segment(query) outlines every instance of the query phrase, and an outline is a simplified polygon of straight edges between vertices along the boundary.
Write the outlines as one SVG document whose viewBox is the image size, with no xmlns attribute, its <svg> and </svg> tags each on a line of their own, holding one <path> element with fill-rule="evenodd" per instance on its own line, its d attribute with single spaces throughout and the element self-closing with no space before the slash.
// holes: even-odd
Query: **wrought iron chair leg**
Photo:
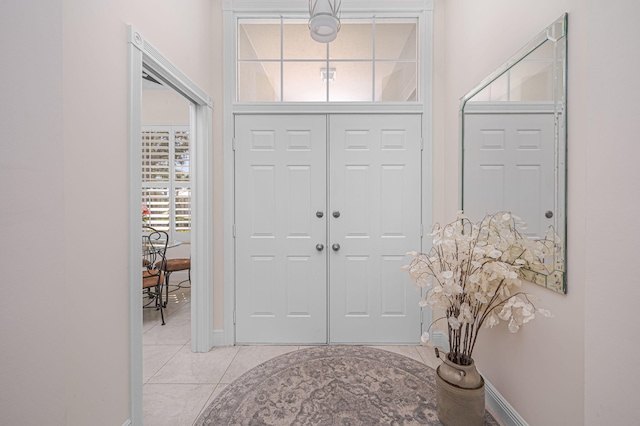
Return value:
<svg viewBox="0 0 640 426">
<path fill-rule="evenodd" d="M 165 280 L 166 294 L 165 298 L 164 307 L 166 307 L 168 303 L 169 287 L 169 283 L 171 272 L 165 271 Z"/>
<path fill-rule="evenodd" d="M 162 283 L 161 283 L 158 285 L 159 289 L 159 293 L 158 297 L 159 303 L 159 308 L 161 316 L 162 324 L 160 325 L 165 325 L 164 315 L 163 311 L 162 292 Z"/>
</svg>

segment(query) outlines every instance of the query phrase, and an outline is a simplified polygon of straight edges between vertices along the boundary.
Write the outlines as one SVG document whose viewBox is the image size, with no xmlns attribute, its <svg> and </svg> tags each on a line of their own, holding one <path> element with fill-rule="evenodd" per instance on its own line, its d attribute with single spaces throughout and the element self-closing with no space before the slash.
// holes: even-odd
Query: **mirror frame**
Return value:
<svg viewBox="0 0 640 426">
<path fill-rule="evenodd" d="M 553 228 L 563 243 L 555 252 L 553 258 L 554 265 L 553 270 L 547 274 L 531 271 L 525 271 L 524 275 L 526 279 L 544 287 L 563 294 L 567 292 L 566 260 L 565 256 L 567 240 L 566 225 L 566 195 L 567 119 L 566 111 L 567 97 L 567 32 L 568 14 L 565 13 L 542 31 L 523 47 L 460 99 L 459 118 L 460 161 L 459 168 L 459 208 L 464 211 L 464 148 L 465 106 L 471 99 L 518 64 L 530 54 L 548 41 L 555 43 L 564 42 L 564 61 L 561 74 L 557 77 L 562 78 L 562 91 L 560 96 L 554 86 L 553 98 L 555 120 L 554 133 L 555 155 L 555 209 L 556 213 Z M 558 67 L 558 59 L 554 54 L 554 67 Z"/>
</svg>

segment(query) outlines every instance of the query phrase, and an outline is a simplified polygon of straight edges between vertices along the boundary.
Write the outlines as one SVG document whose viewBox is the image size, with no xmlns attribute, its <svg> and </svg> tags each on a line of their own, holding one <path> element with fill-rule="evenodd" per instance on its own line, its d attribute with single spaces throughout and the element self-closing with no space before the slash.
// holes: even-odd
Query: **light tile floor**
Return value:
<svg viewBox="0 0 640 426">
<path fill-rule="evenodd" d="M 307 346 L 250 346 L 216 347 L 207 353 L 192 353 L 190 347 L 190 289 L 181 289 L 170 293 L 168 306 L 165 312 L 166 326 L 161 326 L 159 312 L 153 309 L 143 310 L 144 394 L 144 424 L 148 426 L 191 426 L 206 406 L 232 381 L 259 364 L 277 356 L 306 347 Z M 435 356 L 433 349 L 420 346 L 375 346 L 375 347 L 404 355 L 435 368 L 439 362 Z"/>
</svg>

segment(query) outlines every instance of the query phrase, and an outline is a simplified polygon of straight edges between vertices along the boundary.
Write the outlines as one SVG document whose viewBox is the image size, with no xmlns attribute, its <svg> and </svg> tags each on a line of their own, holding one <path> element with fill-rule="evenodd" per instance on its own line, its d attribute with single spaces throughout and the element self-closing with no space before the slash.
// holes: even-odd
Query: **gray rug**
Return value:
<svg viewBox="0 0 640 426">
<path fill-rule="evenodd" d="M 357 346 L 322 346 L 295 351 L 272 359 L 247 372 L 224 389 L 212 402 L 197 420 L 195 425 L 245 425 L 249 426 L 268 425 L 351 425 L 441 425 L 436 415 L 435 384 L 435 370 L 415 360 L 383 350 Z M 485 425 L 499 426 L 490 414 L 485 414 Z"/>
</svg>

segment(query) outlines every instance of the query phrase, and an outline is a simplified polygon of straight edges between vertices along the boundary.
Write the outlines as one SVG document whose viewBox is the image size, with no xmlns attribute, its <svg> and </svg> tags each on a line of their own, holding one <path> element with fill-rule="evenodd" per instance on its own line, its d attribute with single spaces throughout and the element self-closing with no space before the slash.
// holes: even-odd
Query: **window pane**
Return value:
<svg viewBox="0 0 640 426">
<path fill-rule="evenodd" d="M 326 62 L 286 62 L 284 65 L 284 81 L 283 100 L 291 102 L 300 101 L 326 101 L 326 84 L 322 78 L 322 69 L 326 70 Z"/>
<path fill-rule="evenodd" d="M 284 60 L 299 59 L 307 59 L 326 60 L 327 50 L 327 44 L 317 42 L 310 37 L 310 33 L 307 20 L 302 23 L 288 23 L 284 24 L 283 55 Z"/>
<path fill-rule="evenodd" d="M 371 62 L 330 62 L 330 68 L 335 68 L 335 77 L 333 82 L 329 86 L 329 101 L 372 101 L 372 66 Z"/>
<path fill-rule="evenodd" d="M 240 62 L 238 65 L 238 101 L 243 102 L 278 102 L 280 99 L 280 62 Z"/>
<path fill-rule="evenodd" d="M 238 59 L 241 60 L 281 59 L 280 48 L 280 19 L 273 20 L 240 20 L 238 28 Z"/>
<path fill-rule="evenodd" d="M 191 191 L 189 187 L 184 187 L 175 189 L 175 230 L 178 232 L 186 232 L 190 231 L 191 207 Z"/>
<path fill-rule="evenodd" d="M 375 101 L 417 101 L 417 67 L 415 62 L 376 62 L 376 78 Z"/>
<path fill-rule="evenodd" d="M 410 60 L 415 61 L 417 58 L 417 21 L 413 19 L 400 21 L 396 20 L 386 20 L 380 19 L 376 20 L 375 31 L 375 55 L 376 59 L 394 60 Z"/>
<path fill-rule="evenodd" d="M 175 149 L 174 153 L 175 165 L 175 180 L 178 182 L 189 182 L 190 177 L 189 173 L 190 167 L 189 133 L 190 131 L 176 131 L 174 137 Z"/>
<path fill-rule="evenodd" d="M 143 132 L 142 143 L 142 182 L 168 182 L 169 178 L 169 131 L 152 131 L 150 132 Z"/>
<path fill-rule="evenodd" d="M 329 44 L 329 55 L 330 59 L 372 59 L 373 45 L 373 24 L 368 20 L 366 21 L 342 22 L 341 27 L 336 39 Z"/>
<path fill-rule="evenodd" d="M 169 190 L 165 188 L 142 188 L 142 202 L 150 209 L 150 217 L 146 224 L 158 230 L 169 231 L 170 211 L 170 205 Z"/>
</svg>

